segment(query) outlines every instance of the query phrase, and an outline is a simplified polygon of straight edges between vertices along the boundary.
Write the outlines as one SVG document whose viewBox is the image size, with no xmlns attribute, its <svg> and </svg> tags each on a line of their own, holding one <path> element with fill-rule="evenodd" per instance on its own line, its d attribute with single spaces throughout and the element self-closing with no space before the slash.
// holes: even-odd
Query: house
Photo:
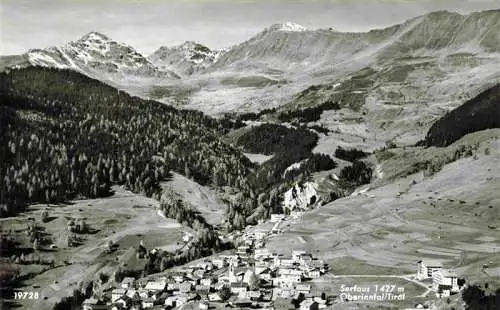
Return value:
<svg viewBox="0 0 500 310">
<path fill-rule="evenodd" d="M 191 291 L 193 285 L 192 283 L 188 281 L 185 281 L 179 284 L 179 291 L 182 293 L 187 293 Z"/>
<path fill-rule="evenodd" d="M 319 278 L 321 275 L 320 271 L 317 269 L 312 269 L 314 270 L 310 270 L 306 272 L 307 277 L 309 278 L 316 279 L 314 278 Z"/>
<path fill-rule="evenodd" d="M 205 274 L 205 269 L 198 269 L 194 271 L 192 275 L 195 277 L 199 278 L 203 278 Z"/>
<path fill-rule="evenodd" d="M 151 291 L 164 291 L 167 287 L 167 283 L 166 279 L 160 279 L 162 280 L 150 281 L 146 283 L 145 289 Z"/>
<path fill-rule="evenodd" d="M 283 274 L 279 276 L 277 280 L 278 284 L 282 287 L 292 287 L 294 284 L 302 282 L 301 281 L 301 277 L 300 275 L 290 274 Z"/>
<path fill-rule="evenodd" d="M 296 219 L 298 219 L 302 217 L 304 213 L 305 212 L 301 211 L 293 210 L 295 211 L 291 211 L 290 214 L 291 218 Z"/>
<path fill-rule="evenodd" d="M 179 289 L 179 287 L 180 283 L 175 282 L 173 283 L 168 283 L 167 288 L 168 291 L 178 291 Z"/>
<path fill-rule="evenodd" d="M 270 222 L 275 223 L 281 221 L 285 219 L 285 214 L 272 214 L 271 213 Z"/>
<path fill-rule="evenodd" d="M 276 292 L 279 297 L 284 298 L 288 298 L 286 299 L 293 298 L 295 294 L 295 291 L 291 288 L 283 287 L 279 289 L 278 288 Z"/>
<path fill-rule="evenodd" d="M 311 290 L 311 285 L 307 284 L 297 284 L 295 287 L 295 291 L 298 293 L 303 293 L 305 295 L 310 294 Z"/>
<path fill-rule="evenodd" d="M 195 287 L 195 291 L 198 296 L 203 299 L 207 299 L 210 292 L 210 286 L 198 285 Z"/>
<path fill-rule="evenodd" d="M 247 283 L 237 282 L 235 283 L 231 283 L 230 289 L 233 294 L 239 294 L 242 292 L 246 292 L 248 288 L 248 284 Z"/>
<path fill-rule="evenodd" d="M 272 274 L 270 269 L 268 268 L 266 268 L 258 273 L 258 277 L 263 280 L 268 281 L 270 281 L 272 278 Z M 256 269 L 257 271 L 257 268 Z"/>
<path fill-rule="evenodd" d="M 242 255 L 247 254 L 250 248 L 249 246 L 245 245 L 243 246 L 238 246 L 237 251 L 236 253 L 240 255 Z"/>
<path fill-rule="evenodd" d="M 301 270 L 292 268 L 280 268 L 279 270 L 279 274 L 282 275 L 296 275 L 300 276 L 304 273 Z"/>
<path fill-rule="evenodd" d="M 318 310 L 319 308 L 319 307 L 318 303 L 312 300 L 308 299 L 304 300 L 300 303 L 300 310 Z"/>
<path fill-rule="evenodd" d="M 261 291 L 261 299 L 264 301 L 268 302 L 272 300 L 273 298 L 273 290 L 264 290 L 266 291 Z"/>
<path fill-rule="evenodd" d="M 128 291 L 127 289 L 126 295 L 127 297 L 132 298 L 139 298 L 139 295 L 137 290 L 135 289 L 129 289 Z"/>
<path fill-rule="evenodd" d="M 441 298 L 445 298 L 450 296 L 452 287 L 451 285 L 447 285 L 439 284 L 436 290 L 436 297 Z"/>
<path fill-rule="evenodd" d="M 152 308 L 154 305 L 154 300 L 150 298 L 146 298 L 142 300 L 142 307 L 143 309 Z"/>
<path fill-rule="evenodd" d="M 305 264 L 309 267 L 314 269 L 318 269 L 321 273 L 324 273 L 326 268 L 325 269 L 325 264 L 323 260 L 314 259 L 310 261 L 307 261 Z"/>
<path fill-rule="evenodd" d="M 256 301 L 260 300 L 260 299 L 262 295 L 260 291 L 258 290 L 254 290 L 252 291 L 248 291 L 247 293 L 247 297 L 251 299 L 250 300 Z"/>
<path fill-rule="evenodd" d="M 300 256 L 308 253 L 304 250 L 293 250 L 292 253 L 292 260 L 296 261 L 294 262 L 299 262 L 300 260 Z"/>
<path fill-rule="evenodd" d="M 296 262 L 294 259 L 290 259 L 286 258 L 288 259 L 281 259 L 280 261 L 280 265 L 281 267 L 290 268 L 294 266 L 295 266 Z"/>
<path fill-rule="evenodd" d="M 127 290 L 122 288 L 117 288 L 119 289 L 113 289 L 111 293 L 111 302 L 114 302 L 124 296 L 127 292 Z"/>
<path fill-rule="evenodd" d="M 174 281 L 179 283 L 183 281 L 185 276 L 185 272 L 171 272 L 170 275 L 174 280 Z"/>
<path fill-rule="evenodd" d="M 212 293 L 208 295 L 208 300 L 211 301 L 217 302 L 222 301 L 222 300 L 219 295 L 218 293 Z"/>
<path fill-rule="evenodd" d="M 226 265 L 227 267 L 227 260 L 224 258 L 214 258 L 212 261 L 213 265 L 220 269 L 221 268 L 225 267 Z"/>
<path fill-rule="evenodd" d="M 126 309 L 130 308 L 130 307 L 132 303 L 132 299 L 126 295 L 121 298 L 120 298 L 114 302 L 114 307 L 115 305 L 117 309 Z"/>
<path fill-rule="evenodd" d="M 208 310 L 209 306 L 210 305 L 206 302 L 199 302 L 199 304 L 198 308 L 201 310 Z"/>
<path fill-rule="evenodd" d="M 174 307 L 176 306 L 176 302 L 178 298 L 178 296 L 174 296 L 176 295 L 172 296 L 168 296 L 165 300 L 164 305 L 168 307 Z"/>
<path fill-rule="evenodd" d="M 207 260 L 200 262 L 197 264 L 196 265 L 197 268 L 203 269 L 208 271 L 213 269 L 213 263 Z"/>
<path fill-rule="evenodd" d="M 442 269 L 442 263 L 438 261 L 426 260 L 421 260 L 417 262 L 418 266 L 417 267 L 417 279 L 421 280 L 428 279 L 433 277 L 433 273 L 437 271 L 438 270 Z"/>
<path fill-rule="evenodd" d="M 302 264 L 307 264 L 313 260 L 313 259 L 312 255 L 308 253 L 304 253 L 304 254 L 299 255 L 299 262 Z"/>
<path fill-rule="evenodd" d="M 254 259 L 257 260 L 261 258 L 269 257 L 270 255 L 270 253 L 268 249 L 264 248 L 262 249 L 258 249 L 254 250 Z"/>
<path fill-rule="evenodd" d="M 85 299 L 82 305 L 83 310 L 103 310 L 108 308 L 107 306 L 98 300 L 93 298 Z"/>
<path fill-rule="evenodd" d="M 149 291 L 145 289 L 141 288 L 143 289 L 140 289 L 137 291 L 138 295 L 142 298 L 148 298 L 149 296 Z"/>
<path fill-rule="evenodd" d="M 432 273 L 433 281 L 433 287 L 436 291 L 438 290 L 440 285 L 449 287 L 450 292 L 455 293 L 459 291 L 458 282 L 458 277 L 454 271 L 452 270 L 448 270 L 440 269 Z"/>
<path fill-rule="evenodd" d="M 135 284 L 135 278 L 131 277 L 124 277 L 121 283 L 121 288 L 126 289 L 134 288 Z"/>
<path fill-rule="evenodd" d="M 205 286 L 209 286 L 214 282 L 213 279 L 214 278 L 204 278 L 200 279 L 200 284 Z"/>
</svg>

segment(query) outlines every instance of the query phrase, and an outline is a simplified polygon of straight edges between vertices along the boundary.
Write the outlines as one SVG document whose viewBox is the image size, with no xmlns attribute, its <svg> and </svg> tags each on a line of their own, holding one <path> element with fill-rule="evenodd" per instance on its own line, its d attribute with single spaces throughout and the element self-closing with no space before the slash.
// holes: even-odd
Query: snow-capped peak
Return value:
<svg viewBox="0 0 500 310">
<path fill-rule="evenodd" d="M 292 22 L 286 22 L 281 24 L 279 29 L 280 31 L 299 32 L 310 30 L 308 28 L 296 23 Z"/>
<path fill-rule="evenodd" d="M 88 41 L 108 41 L 111 39 L 108 37 L 98 32 L 92 31 L 83 36 L 78 40 L 79 42 Z"/>
</svg>

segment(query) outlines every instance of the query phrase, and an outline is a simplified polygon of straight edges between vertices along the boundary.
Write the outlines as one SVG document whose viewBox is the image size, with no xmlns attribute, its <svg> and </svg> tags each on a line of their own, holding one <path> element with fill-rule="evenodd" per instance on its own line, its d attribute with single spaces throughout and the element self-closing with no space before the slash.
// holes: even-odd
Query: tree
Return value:
<svg viewBox="0 0 500 310">
<path fill-rule="evenodd" d="M 249 279 L 248 283 L 250 290 L 255 290 L 259 288 L 259 280 L 256 275 L 253 271 Z"/>
<path fill-rule="evenodd" d="M 99 282 L 103 284 L 107 282 L 109 278 L 109 275 L 105 273 L 101 272 L 99 272 L 98 276 Z"/>
<path fill-rule="evenodd" d="M 109 238 L 107 245 L 108 252 L 112 252 L 114 248 L 114 244 L 112 240 L 110 239 Z"/>
<path fill-rule="evenodd" d="M 72 247 L 73 245 L 72 239 L 71 235 L 68 234 L 67 238 L 66 236 L 66 241 L 67 247 Z"/>
<path fill-rule="evenodd" d="M 41 220 L 44 224 L 45 223 L 48 221 L 49 217 L 49 215 L 48 210 L 43 210 L 41 214 Z"/>
<path fill-rule="evenodd" d="M 228 285 L 224 285 L 219 291 L 218 294 L 222 301 L 226 301 L 230 298 L 232 293 L 231 294 L 231 290 Z"/>
</svg>

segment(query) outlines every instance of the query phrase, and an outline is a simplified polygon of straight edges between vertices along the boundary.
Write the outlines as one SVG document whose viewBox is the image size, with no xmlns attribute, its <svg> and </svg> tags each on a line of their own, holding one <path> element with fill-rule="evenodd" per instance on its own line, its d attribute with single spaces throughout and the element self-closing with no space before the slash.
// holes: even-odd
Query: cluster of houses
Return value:
<svg viewBox="0 0 500 310">
<path fill-rule="evenodd" d="M 320 309 L 326 307 L 326 300 L 312 294 L 310 285 L 306 281 L 319 277 L 326 272 L 327 266 L 322 260 L 314 259 L 311 254 L 301 250 L 293 251 L 290 257 L 285 257 L 271 252 L 264 247 L 266 236 L 272 232 L 258 231 L 243 233 L 238 239 L 239 245 L 234 252 L 226 255 L 220 255 L 180 268 L 138 280 L 127 277 L 118 285 L 102 294 L 101 299 L 93 298 L 85 300 L 83 304 L 83 310 L 110 309 L 165 309 L 178 308 L 189 302 L 197 303 L 197 307 L 202 310 L 208 309 L 211 303 L 224 303 L 237 308 L 251 308 L 273 309 L 273 301 L 279 297 L 292 300 L 300 298 L 300 310 Z"/>
<path fill-rule="evenodd" d="M 417 262 L 418 266 L 417 271 L 417 280 L 432 280 L 432 287 L 435 292 L 437 297 L 449 297 L 453 293 L 458 293 L 460 289 L 458 282 L 458 277 L 454 270 L 448 269 L 444 269 L 442 263 L 438 261 L 428 260 L 421 260 Z"/>
</svg>

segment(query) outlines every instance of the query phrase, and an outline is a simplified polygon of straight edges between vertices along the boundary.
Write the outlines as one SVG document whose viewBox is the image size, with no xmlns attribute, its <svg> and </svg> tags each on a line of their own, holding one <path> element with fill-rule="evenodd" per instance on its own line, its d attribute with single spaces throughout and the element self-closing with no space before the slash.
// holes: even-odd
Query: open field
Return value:
<svg viewBox="0 0 500 310">
<path fill-rule="evenodd" d="M 71 295 L 81 281 L 85 283 L 96 278 L 97 274 L 102 271 L 110 276 L 115 268 L 121 264 L 127 264 L 126 269 L 141 269 L 144 262 L 135 258 L 135 249 L 142 239 L 146 248 L 158 247 L 173 250 L 181 246 L 183 233 L 189 229 L 182 226 L 174 220 L 164 218 L 157 215 L 155 208 L 159 204 L 155 200 L 131 193 L 120 188 L 115 188 L 115 193 L 112 197 L 92 200 L 78 200 L 66 205 L 48 207 L 50 219 L 47 223 L 40 222 L 40 212 L 46 207 L 41 205 L 32 206 L 22 216 L 0 219 L 2 231 L 14 230 L 18 234 L 23 234 L 29 216 L 34 217 L 42 231 L 51 238 L 57 249 L 44 250 L 44 246 L 38 253 L 42 259 L 55 259 L 54 268 L 45 271 L 25 281 L 22 290 L 27 291 L 39 291 L 41 300 L 26 300 L 21 302 L 22 309 L 35 309 L 39 310 L 50 309 L 60 298 Z M 91 233 L 78 234 L 82 244 L 75 247 L 67 247 L 66 238 L 68 234 L 67 223 L 70 217 L 84 217 Z M 21 274 L 40 269 L 38 265 L 19 265 Z M 114 253 L 107 253 L 108 239 L 119 245 Z"/>
<path fill-rule="evenodd" d="M 188 203 L 199 211 L 208 223 L 212 225 L 216 225 L 222 223 L 226 206 L 219 197 L 217 192 L 205 186 L 203 186 L 177 173 L 173 173 L 172 180 L 162 184 L 163 188 L 168 188 L 178 194 Z"/>
</svg>

